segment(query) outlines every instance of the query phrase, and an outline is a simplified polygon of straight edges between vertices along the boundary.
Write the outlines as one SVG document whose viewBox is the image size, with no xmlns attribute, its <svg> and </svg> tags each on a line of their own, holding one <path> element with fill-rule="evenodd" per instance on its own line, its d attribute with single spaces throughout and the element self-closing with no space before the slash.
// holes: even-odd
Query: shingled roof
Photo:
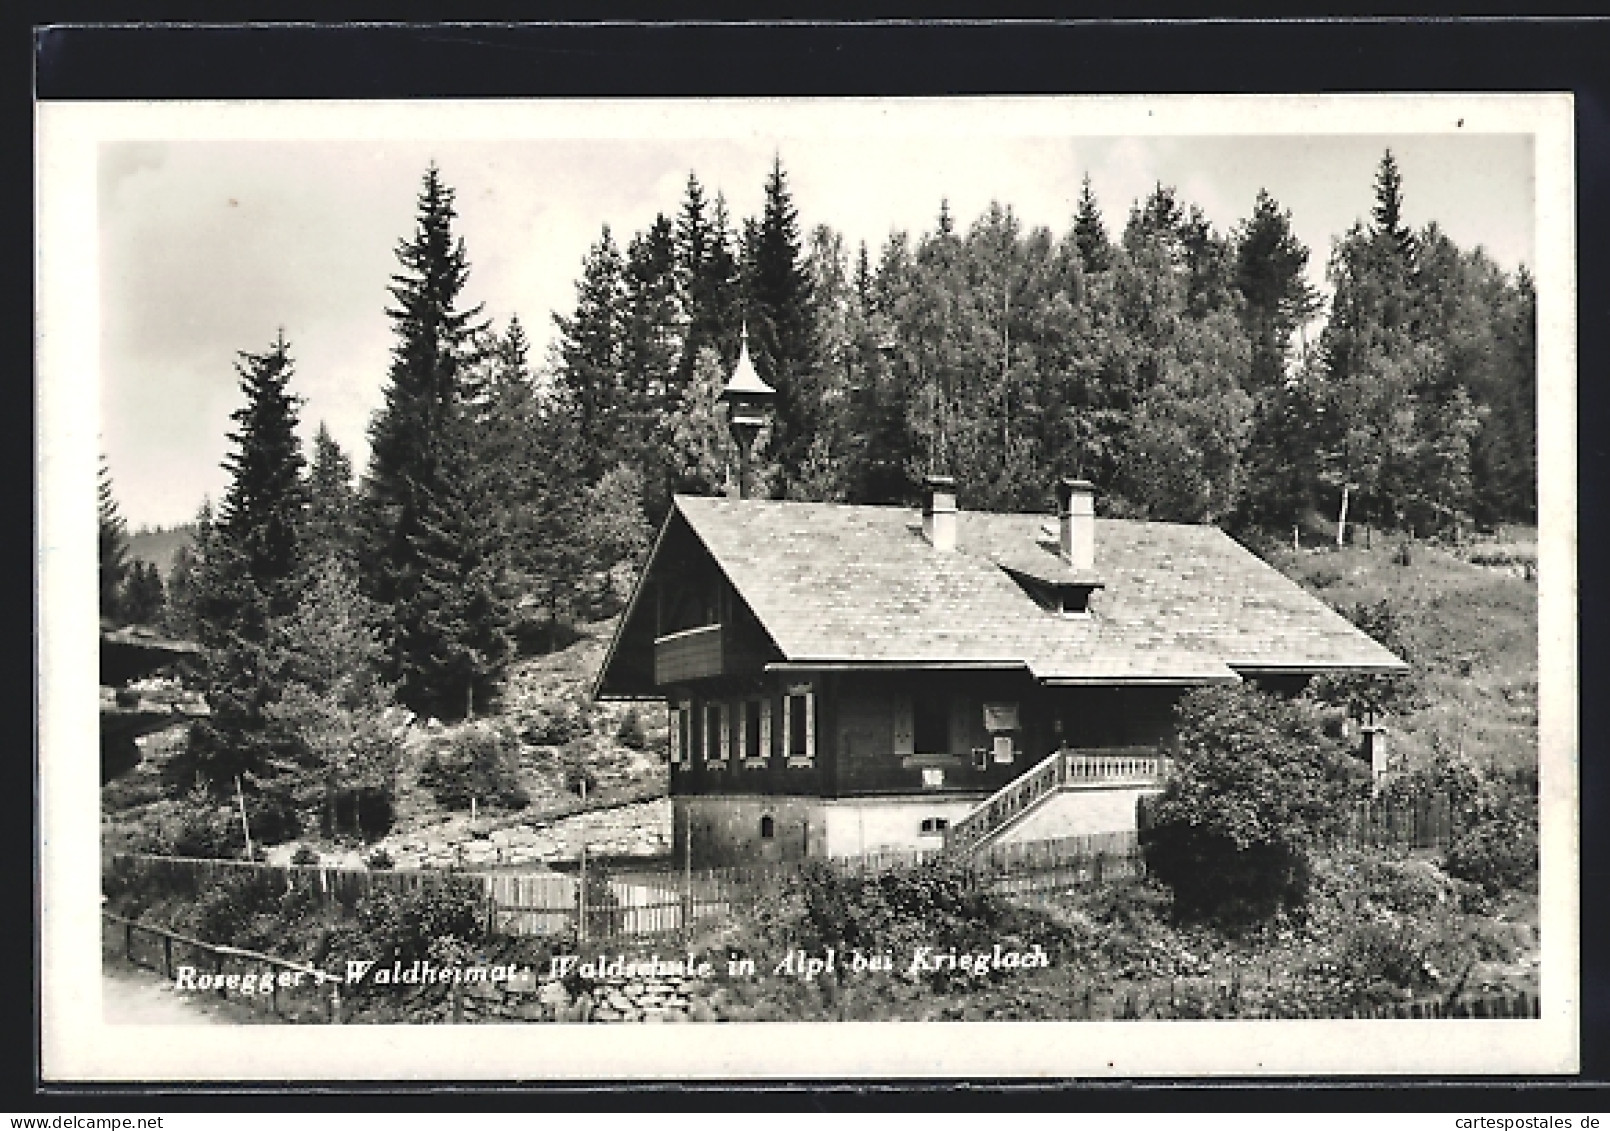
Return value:
<svg viewBox="0 0 1610 1131">
<path fill-rule="evenodd" d="M 1406 667 L 1396 656 L 1215 527 L 1096 518 L 1094 575 L 1073 572 L 1056 554 L 1055 520 L 1044 515 L 960 512 L 955 551 L 937 550 L 924 539 L 920 513 L 903 508 L 677 496 L 672 521 L 680 514 L 778 647 L 788 665 L 1020 666 L 1050 683 L 1201 682 L 1236 679 L 1242 672 L 1400 671 Z M 1062 614 L 1043 608 L 1007 571 L 1098 585 L 1087 616 Z"/>
</svg>

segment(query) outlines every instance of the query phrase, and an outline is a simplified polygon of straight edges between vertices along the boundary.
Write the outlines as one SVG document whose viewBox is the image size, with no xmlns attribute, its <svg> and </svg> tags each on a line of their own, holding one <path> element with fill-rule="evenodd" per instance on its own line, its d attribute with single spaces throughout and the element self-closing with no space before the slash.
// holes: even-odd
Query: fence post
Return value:
<svg viewBox="0 0 1610 1131">
<path fill-rule="evenodd" d="M 332 978 L 332 984 L 329 1003 L 329 1023 L 334 1024 L 342 1024 L 342 1001 L 339 988 L 341 980 Z"/>
<path fill-rule="evenodd" d="M 578 943 L 585 942 L 587 937 L 587 854 L 585 841 L 583 842 L 580 851 L 579 875 L 577 895 L 577 935 Z"/>
<path fill-rule="evenodd" d="M 172 937 L 169 935 L 163 935 L 164 947 L 164 974 L 167 979 L 172 980 L 173 976 L 172 953 Z"/>
<path fill-rule="evenodd" d="M 134 962 L 133 943 L 134 927 L 132 921 L 125 923 L 125 957 L 132 965 Z"/>
</svg>

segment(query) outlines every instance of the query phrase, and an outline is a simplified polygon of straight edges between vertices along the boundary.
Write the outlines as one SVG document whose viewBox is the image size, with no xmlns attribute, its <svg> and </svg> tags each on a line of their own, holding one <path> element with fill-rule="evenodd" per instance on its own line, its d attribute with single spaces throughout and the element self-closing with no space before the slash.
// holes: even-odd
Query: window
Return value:
<svg viewBox="0 0 1610 1131">
<path fill-rule="evenodd" d="M 948 819 L 943 817 L 928 817 L 921 821 L 920 830 L 921 834 L 928 835 L 942 834 L 948 827 Z"/>
<path fill-rule="evenodd" d="M 763 713 L 767 703 L 757 700 L 748 700 L 740 703 L 740 733 L 741 755 L 746 762 L 762 767 L 769 754 L 769 737 L 763 724 Z"/>
<path fill-rule="evenodd" d="M 681 702 L 676 705 L 670 727 L 670 760 L 673 765 L 685 764 L 691 761 L 691 703 Z"/>
<path fill-rule="evenodd" d="M 948 700 L 934 695 L 918 696 L 914 702 L 913 739 L 915 751 L 923 753 L 949 753 L 950 708 Z"/>
<path fill-rule="evenodd" d="M 703 743 L 706 762 L 723 763 L 727 756 L 727 735 L 725 727 L 727 705 L 709 701 L 705 706 Z"/>
<path fill-rule="evenodd" d="M 814 694 L 809 684 L 791 686 L 784 698 L 783 737 L 784 752 L 791 764 L 810 764 L 815 753 L 814 714 Z"/>
<path fill-rule="evenodd" d="M 773 817 L 769 815 L 764 815 L 760 821 L 760 837 L 763 839 L 773 839 L 775 834 L 775 823 Z"/>
</svg>

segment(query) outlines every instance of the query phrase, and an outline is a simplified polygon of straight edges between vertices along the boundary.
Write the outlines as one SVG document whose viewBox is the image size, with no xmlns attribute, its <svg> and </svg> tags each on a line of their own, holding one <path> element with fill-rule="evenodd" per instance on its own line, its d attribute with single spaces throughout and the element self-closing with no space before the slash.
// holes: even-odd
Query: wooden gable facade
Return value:
<svg viewBox="0 0 1610 1131">
<path fill-rule="evenodd" d="M 935 549 L 892 508 L 836 508 L 829 505 L 680 499 L 665 523 L 604 661 L 595 695 L 663 700 L 669 712 L 669 772 L 679 843 L 686 837 L 698 864 L 938 846 L 951 828 L 1056 758 L 1060 783 L 1076 782 L 1085 795 L 1061 826 L 1062 833 L 1132 830 L 1138 796 L 1162 787 L 1159 745 L 1170 733 L 1175 704 L 1193 685 L 1248 678 L 1293 691 L 1327 664 L 1271 655 L 1237 672 L 1201 647 L 1191 652 L 1153 627 L 1171 615 L 1187 640 L 1200 636 L 1179 596 L 1155 578 L 1185 573 L 1210 602 L 1222 599 L 1223 585 L 1197 560 L 1181 560 L 1174 544 L 1146 551 L 1163 564 L 1127 574 L 1122 556 L 1107 558 L 1116 592 L 1075 611 L 1045 600 L 1019 577 L 1024 570 L 1014 526 L 1004 551 Z M 1254 576 L 1249 623 L 1287 611 L 1306 618 L 1305 597 L 1269 588 Z M 1399 663 L 1364 637 L 1368 648 L 1331 666 Z M 1320 624 L 1346 647 L 1357 631 L 1326 609 Z M 1041 658 L 1049 673 L 1013 655 L 1013 649 Z M 1079 582 L 1096 576 L 1088 564 L 1072 575 Z M 1185 547 L 1217 545 L 1191 533 Z M 1247 567 L 1232 555 L 1225 577 Z M 1286 625 L 1258 631 L 1281 638 Z M 1131 593 L 1162 610 L 1139 607 Z"/>
</svg>

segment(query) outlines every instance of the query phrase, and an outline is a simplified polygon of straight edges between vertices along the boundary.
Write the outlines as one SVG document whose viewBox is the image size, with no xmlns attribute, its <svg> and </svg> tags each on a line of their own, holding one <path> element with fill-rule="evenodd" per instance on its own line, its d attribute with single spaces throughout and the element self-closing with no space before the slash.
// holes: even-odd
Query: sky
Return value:
<svg viewBox="0 0 1610 1131">
<path fill-rule="evenodd" d="M 637 135 L 509 137 L 393 130 L 371 137 L 147 137 L 98 143 L 95 212 L 98 257 L 100 439 L 121 511 L 132 528 L 189 521 L 203 500 L 223 494 L 230 413 L 242 403 L 234 363 L 239 351 L 262 351 L 282 328 L 291 347 L 306 439 L 324 422 L 360 470 L 367 459 L 366 425 L 381 401 L 393 331 L 385 313 L 397 244 L 412 235 L 419 179 L 433 160 L 454 192 L 471 270 L 465 294 L 501 327 L 517 313 L 541 356 L 554 331 L 552 313 L 570 311 L 583 257 L 606 223 L 621 246 L 660 212 L 675 215 L 692 171 L 710 194 L 723 193 L 734 219 L 758 214 L 772 158 L 780 157 L 804 229 L 824 222 L 876 254 L 892 230 L 930 231 L 943 199 L 963 229 L 995 201 L 1010 205 L 1025 224 L 1066 232 L 1086 173 L 1114 237 L 1133 203 L 1160 181 L 1202 208 L 1219 231 L 1229 231 L 1248 214 L 1261 187 L 1289 209 L 1296 234 L 1311 250 L 1310 275 L 1320 285 L 1331 241 L 1369 213 L 1377 163 L 1390 146 L 1402 171 L 1405 218 L 1415 226 L 1434 220 L 1463 248 L 1480 246 L 1506 270 L 1535 265 L 1533 139 L 1525 133 L 1381 132 L 1303 135 L 1299 118 L 1289 132 L 1084 135 L 1046 130 L 834 130 L 776 128 L 764 117 L 717 121 L 700 137 L 697 117 L 663 133 L 646 120 Z"/>
</svg>

